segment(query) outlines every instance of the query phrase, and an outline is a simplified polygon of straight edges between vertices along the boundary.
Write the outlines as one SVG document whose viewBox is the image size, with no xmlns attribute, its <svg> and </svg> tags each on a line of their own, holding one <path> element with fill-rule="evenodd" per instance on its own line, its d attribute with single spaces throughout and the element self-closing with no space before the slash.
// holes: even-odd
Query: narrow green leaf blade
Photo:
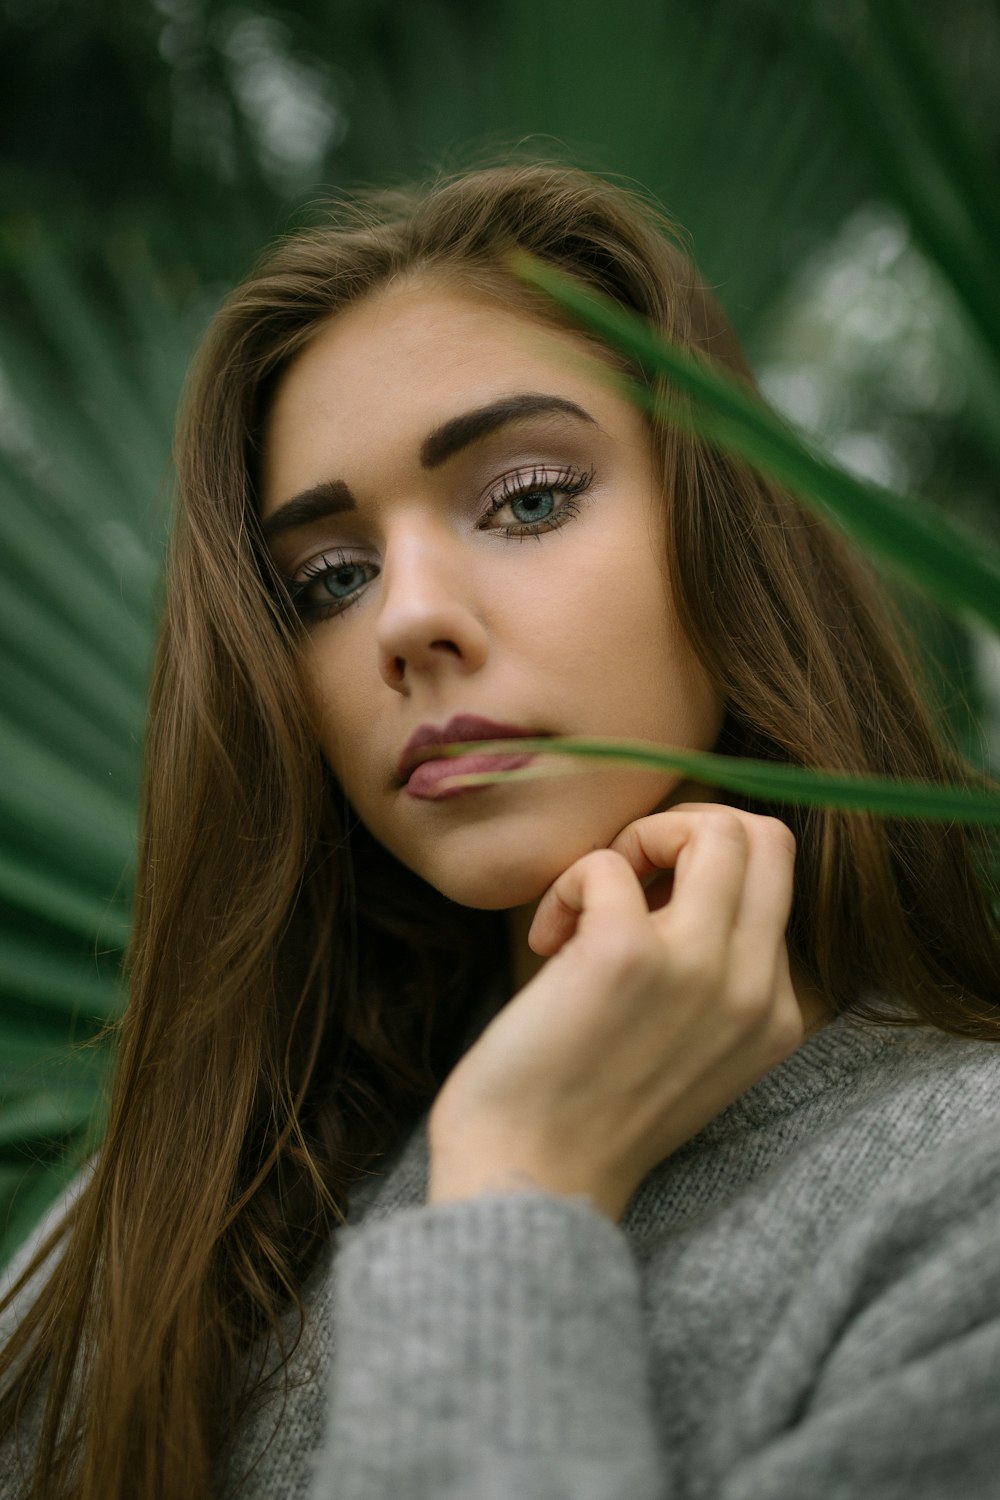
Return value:
<svg viewBox="0 0 1000 1500">
<path fill-rule="evenodd" d="M 1000 634 L 1000 554 L 944 514 L 848 474 L 816 453 L 766 406 L 735 381 L 683 349 L 666 343 L 640 318 L 579 287 L 572 279 L 520 254 L 515 258 L 518 275 L 550 296 L 580 322 L 598 333 L 608 344 L 638 361 L 645 370 L 667 379 L 697 401 L 689 420 L 698 432 L 784 483 L 806 506 L 824 516 L 955 613 L 975 616 Z M 646 406 L 656 400 L 634 383 L 626 383 L 632 397 Z M 668 406 L 668 417 L 686 419 L 676 406 Z"/>
<path fill-rule="evenodd" d="M 454 758 L 475 750 L 482 753 L 566 755 L 599 762 L 634 765 L 652 770 L 681 772 L 685 777 L 773 802 L 820 806 L 843 811 L 866 812 L 888 817 L 1000 826 L 1000 794 L 948 785 L 810 770 L 792 765 L 661 746 L 641 741 L 557 737 L 517 739 L 435 746 L 435 753 Z M 527 780 L 554 775 L 572 774 L 571 768 L 526 766 L 516 770 L 455 776 L 454 785 L 487 785 L 512 779 Z"/>
</svg>

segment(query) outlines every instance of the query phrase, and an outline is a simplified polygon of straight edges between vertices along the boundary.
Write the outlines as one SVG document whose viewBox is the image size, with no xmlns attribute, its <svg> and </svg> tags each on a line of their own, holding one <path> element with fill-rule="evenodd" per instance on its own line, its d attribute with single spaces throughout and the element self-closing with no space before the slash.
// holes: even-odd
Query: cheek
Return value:
<svg viewBox="0 0 1000 1500">
<path fill-rule="evenodd" d="M 721 704 L 677 616 L 662 551 L 667 542 L 658 535 L 663 525 L 656 517 L 652 537 L 638 527 L 636 545 L 610 547 L 601 567 L 591 568 L 587 587 L 574 603 L 574 627 L 577 631 L 578 659 L 586 676 L 631 714 L 639 710 L 643 719 L 668 717 L 660 737 L 669 727 L 674 734 L 689 728 L 699 740 L 721 717 Z"/>
<path fill-rule="evenodd" d="M 324 757 L 333 773 L 343 785 L 350 777 L 352 764 L 357 758 L 357 752 L 352 753 L 352 731 L 357 719 L 359 684 L 354 676 L 339 669 L 331 659 L 332 653 L 319 644 L 320 632 L 309 642 L 300 665 L 299 676 L 304 705 Z"/>
</svg>

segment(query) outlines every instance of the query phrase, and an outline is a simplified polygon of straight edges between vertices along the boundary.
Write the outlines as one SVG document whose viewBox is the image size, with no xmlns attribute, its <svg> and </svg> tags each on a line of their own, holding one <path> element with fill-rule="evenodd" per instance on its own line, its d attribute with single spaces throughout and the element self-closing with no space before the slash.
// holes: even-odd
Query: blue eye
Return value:
<svg viewBox="0 0 1000 1500">
<path fill-rule="evenodd" d="M 339 601 L 347 598 L 366 581 L 364 568 L 358 564 L 346 564 L 322 573 L 317 580 L 317 587 Z"/>
<path fill-rule="evenodd" d="M 310 621 L 341 613 L 358 599 L 363 588 L 377 574 L 377 569 L 371 564 L 351 560 L 340 555 L 333 559 L 323 556 L 303 569 L 303 576 L 289 584 L 289 591 L 295 610 L 303 620 Z"/>
<path fill-rule="evenodd" d="M 556 498 L 554 490 L 528 492 L 517 497 L 509 502 L 511 513 L 517 521 L 526 524 L 548 520 L 556 508 Z M 518 514 L 519 510 L 525 514 Z"/>
<path fill-rule="evenodd" d="M 576 500 L 592 483 L 595 471 L 568 467 L 560 469 L 534 468 L 527 473 L 513 474 L 505 477 L 498 492 L 490 499 L 486 513 L 479 523 L 480 529 L 497 531 L 512 538 L 537 537 L 564 524 L 579 513 L 580 507 Z M 502 510 L 509 510 L 515 524 L 496 526 L 491 524 Z"/>
</svg>

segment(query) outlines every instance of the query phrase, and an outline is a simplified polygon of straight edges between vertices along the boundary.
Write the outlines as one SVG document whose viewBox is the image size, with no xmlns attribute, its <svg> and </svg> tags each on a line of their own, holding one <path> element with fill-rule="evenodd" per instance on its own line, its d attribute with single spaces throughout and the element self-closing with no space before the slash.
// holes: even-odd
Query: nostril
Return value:
<svg viewBox="0 0 1000 1500">
<path fill-rule="evenodd" d="M 386 671 L 389 678 L 394 682 L 401 683 L 405 678 L 407 667 L 407 663 L 404 657 L 397 655 L 386 659 Z M 428 648 L 432 651 L 438 650 L 462 658 L 462 648 L 455 642 L 446 638 L 440 638 L 431 641 Z"/>
<path fill-rule="evenodd" d="M 382 658 L 381 673 L 387 684 L 395 686 L 402 685 L 405 678 L 406 666 L 405 658 L 398 656 L 387 656 Z"/>
</svg>

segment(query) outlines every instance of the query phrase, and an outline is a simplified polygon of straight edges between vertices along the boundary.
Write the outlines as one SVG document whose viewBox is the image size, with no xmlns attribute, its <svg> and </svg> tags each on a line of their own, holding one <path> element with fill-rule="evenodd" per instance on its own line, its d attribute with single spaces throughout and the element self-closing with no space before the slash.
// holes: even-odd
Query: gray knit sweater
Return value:
<svg viewBox="0 0 1000 1500">
<path fill-rule="evenodd" d="M 878 1031 L 840 1019 L 819 1033 L 646 1178 L 616 1226 L 581 1199 L 529 1192 L 426 1207 L 427 1134 L 422 1126 L 352 1203 L 351 1222 L 306 1284 L 307 1331 L 289 1367 L 293 1386 L 283 1407 L 278 1380 L 238 1435 L 225 1495 L 254 1500 L 826 1500 L 974 1500 L 1000 1493 L 1000 1047 L 960 1042 L 924 1030 Z M 0 1457 L 2 1500 L 16 1497 L 9 1446 Z"/>
</svg>

